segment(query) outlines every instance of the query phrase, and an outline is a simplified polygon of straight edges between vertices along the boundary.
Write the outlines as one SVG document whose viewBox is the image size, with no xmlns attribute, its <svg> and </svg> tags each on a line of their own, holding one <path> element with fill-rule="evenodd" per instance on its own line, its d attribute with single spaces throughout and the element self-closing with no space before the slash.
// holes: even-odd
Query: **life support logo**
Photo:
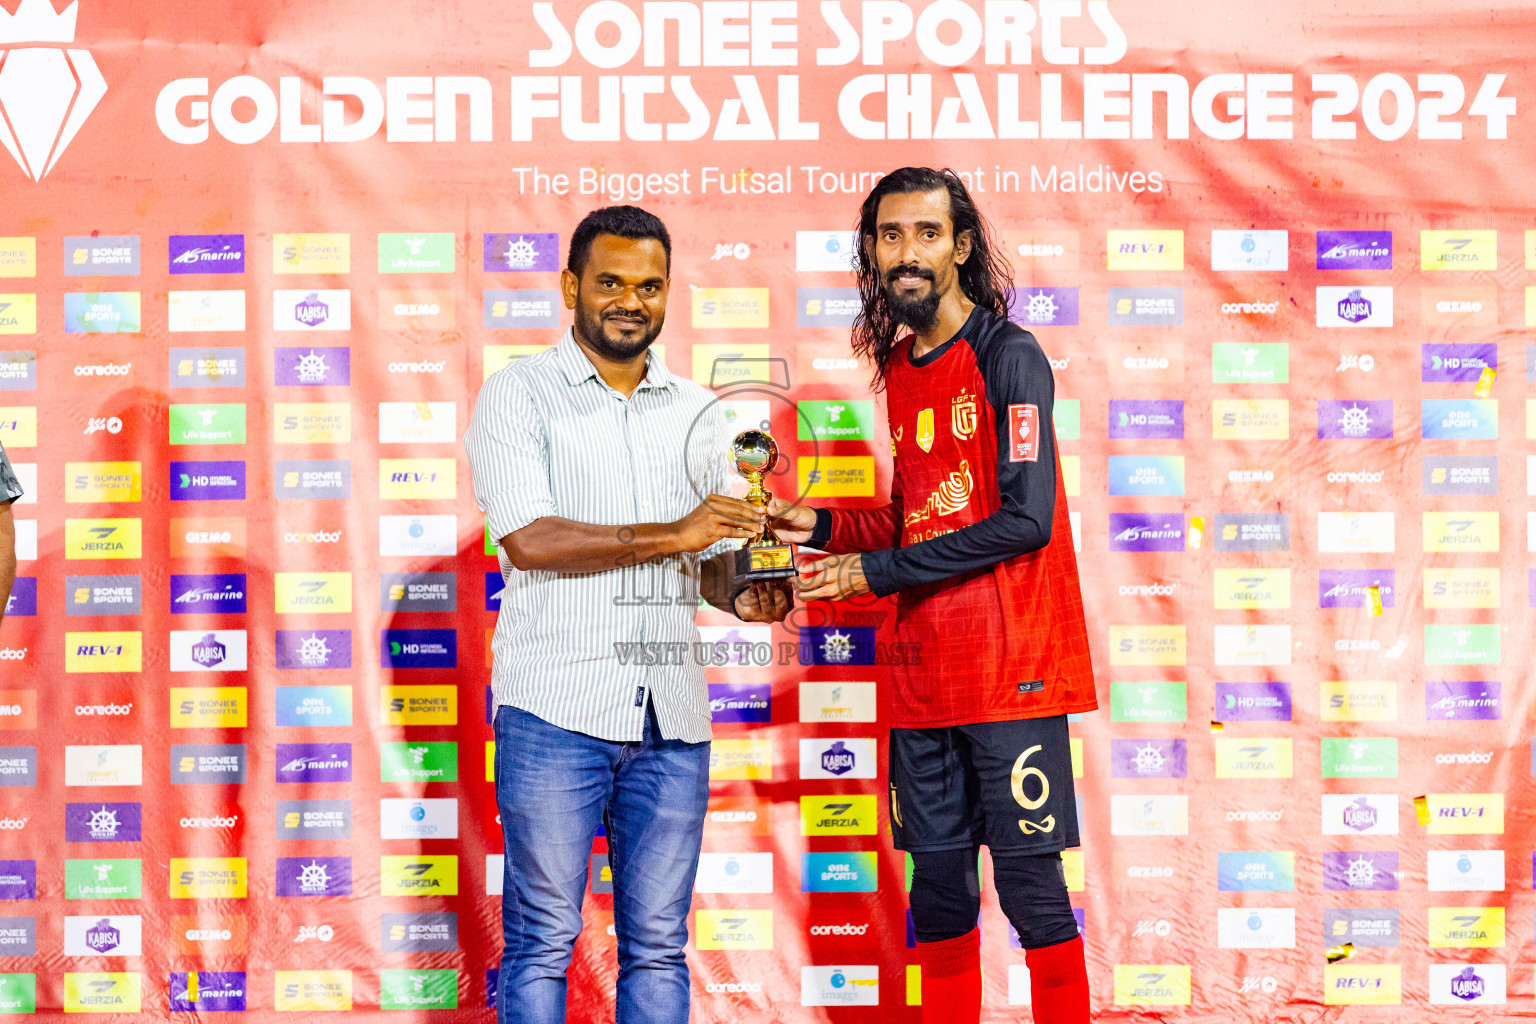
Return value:
<svg viewBox="0 0 1536 1024">
<path fill-rule="evenodd" d="M 78 3 L 73 1 L 62 13 L 55 11 L 50 0 L 23 0 L 12 16 L 0 11 L 0 74 L 7 84 L 0 101 L 0 140 L 32 181 L 39 181 L 50 172 L 107 91 L 107 86 L 89 50 L 36 45 L 51 43 L 67 44 L 74 42 Z"/>
</svg>

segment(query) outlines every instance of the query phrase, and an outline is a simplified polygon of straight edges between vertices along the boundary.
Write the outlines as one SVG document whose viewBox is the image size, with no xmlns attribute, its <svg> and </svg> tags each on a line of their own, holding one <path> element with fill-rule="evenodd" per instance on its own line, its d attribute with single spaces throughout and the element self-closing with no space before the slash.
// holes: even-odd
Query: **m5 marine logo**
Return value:
<svg viewBox="0 0 1536 1024">
<path fill-rule="evenodd" d="M 0 120 L 0 140 L 32 181 L 39 181 L 50 172 L 107 91 L 107 85 L 88 49 L 64 49 L 35 45 L 47 43 L 73 43 L 79 3 L 72 3 L 60 14 L 48 0 L 23 0 L 12 16 L 0 10 L 0 100 L 5 117 Z"/>
</svg>

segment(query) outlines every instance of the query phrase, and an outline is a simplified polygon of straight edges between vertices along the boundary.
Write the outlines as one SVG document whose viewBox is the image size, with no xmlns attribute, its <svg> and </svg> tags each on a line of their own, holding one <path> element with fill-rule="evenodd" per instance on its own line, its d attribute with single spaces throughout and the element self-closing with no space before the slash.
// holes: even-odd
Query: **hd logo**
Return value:
<svg viewBox="0 0 1536 1024">
<path fill-rule="evenodd" d="M 383 855 L 380 860 L 380 896 L 437 896 L 458 894 L 457 855 Z"/>
<path fill-rule="evenodd" d="M 74 42 L 78 4 L 71 3 L 60 14 L 48 0 L 25 0 L 0 26 L 0 70 L 8 84 L 0 105 L 11 128 L 0 128 L 0 139 L 27 176 L 36 182 L 48 174 L 78 133 L 107 90 L 107 85 L 89 50 L 37 44 L 68 44 Z M 133 1013 L 138 1011 L 136 974 Z"/>
<path fill-rule="evenodd" d="M 418 629 L 383 630 L 380 645 L 382 667 L 403 669 L 455 668 L 457 663 L 456 631 L 452 630 Z"/>
</svg>

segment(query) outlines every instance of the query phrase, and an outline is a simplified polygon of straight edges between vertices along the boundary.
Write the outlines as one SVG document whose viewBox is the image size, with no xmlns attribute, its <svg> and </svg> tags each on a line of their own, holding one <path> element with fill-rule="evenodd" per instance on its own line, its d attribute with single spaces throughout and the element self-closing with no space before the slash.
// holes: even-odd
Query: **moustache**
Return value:
<svg viewBox="0 0 1536 1024">
<path fill-rule="evenodd" d="M 643 313 L 633 312 L 610 312 L 602 315 L 601 320 L 605 321 L 622 319 L 623 320 L 636 321 L 640 324 L 644 325 L 648 325 L 651 321 L 649 316 Z"/>
<path fill-rule="evenodd" d="M 886 275 L 887 284 L 894 284 L 898 278 L 905 276 L 916 276 L 930 281 L 934 280 L 935 274 L 930 270 L 913 265 L 905 265 L 892 268 Z"/>
</svg>

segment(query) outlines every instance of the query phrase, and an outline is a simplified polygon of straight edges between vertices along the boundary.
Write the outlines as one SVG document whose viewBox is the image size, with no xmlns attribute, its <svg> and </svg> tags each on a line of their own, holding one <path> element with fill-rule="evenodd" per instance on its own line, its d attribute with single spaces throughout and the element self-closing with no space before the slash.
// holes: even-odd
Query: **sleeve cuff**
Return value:
<svg viewBox="0 0 1536 1024">
<path fill-rule="evenodd" d="M 863 553 L 861 565 L 872 592 L 878 597 L 887 597 L 901 589 L 893 564 L 895 549 L 888 548 Z"/>
<path fill-rule="evenodd" d="M 822 551 L 826 550 L 831 538 L 833 516 L 829 509 L 819 508 L 814 510 L 816 514 L 816 523 L 810 536 L 803 546 Z"/>
<path fill-rule="evenodd" d="M 548 506 L 532 507 L 520 507 L 509 501 L 490 501 L 485 510 L 493 542 L 498 542 L 504 537 L 521 529 L 538 519 L 557 514 L 552 502 Z"/>
</svg>

